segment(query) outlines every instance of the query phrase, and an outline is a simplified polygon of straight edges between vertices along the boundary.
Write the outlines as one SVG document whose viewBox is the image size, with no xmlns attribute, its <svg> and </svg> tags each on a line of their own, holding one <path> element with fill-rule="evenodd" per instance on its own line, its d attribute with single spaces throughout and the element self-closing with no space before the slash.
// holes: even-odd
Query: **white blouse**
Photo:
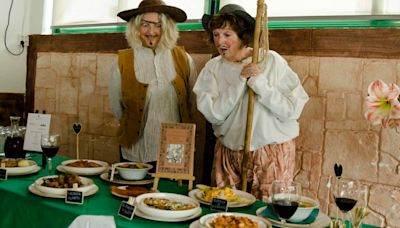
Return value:
<svg viewBox="0 0 400 228">
<path fill-rule="evenodd" d="M 134 48 L 134 67 L 137 80 L 142 83 L 149 84 L 147 91 L 145 107 L 145 120 L 144 129 L 140 129 L 141 136 L 136 144 L 129 149 L 122 147 L 122 155 L 124 159 L 136 162 L 149 162 L 157 160 L 157 156 L 160 137 L 160 129 L 161 123 L 166 122 L 173 123 L 180 122 L 180 119 L 177 94 L 171 82 L 175 79 L 176 75 L 175 66 L 171 52 L 171 50 L 163 49 L 156 49 L 155 55 L 151 49 L 143 47 Z M 111 109 L 114 116 L 119 119 L 122 117 L 122 108 L 120 104 L 121 94 L 121 77 L 117 61 L 113 65 L 109 86 L 109 97 Z M 189 60 L 190 70 L 190 77 L 196 77 L 196 72 L 192 58 L 187 54 Z"/>
<path fill-rule="evenodd" d="M 247 81 L 240 76 L 243 66 L 251 62 L 251 58 L 246 59 L 243 63 L 236 63 L 230 62 L 219 56 L 214 58 L 209 61 L 200 73 L 193 90 L 197 98 L 197 108 L 213 126 L 214 133 L 224 146 L 232 150 L 239 150 L 244 149 L 244 144 L 246 127 L 248 99 L 247 87 L 249 87 L 255 92 L 255 101 L 253 113 L 253 122 L 251 132 L 251 143 L 250 150 L 255 150 L 268 144 L 272 144 L 283 143 L 296 137 L 299 133 L 299 125 L 297 121 L 309 97 L 302 86 L 297 74 L 293 72 L 284 59 L 277 53 L 273 51 L 269 51 L 267 64 L 264 71 L 260 75 L 253 77 Z"/>
</svg>

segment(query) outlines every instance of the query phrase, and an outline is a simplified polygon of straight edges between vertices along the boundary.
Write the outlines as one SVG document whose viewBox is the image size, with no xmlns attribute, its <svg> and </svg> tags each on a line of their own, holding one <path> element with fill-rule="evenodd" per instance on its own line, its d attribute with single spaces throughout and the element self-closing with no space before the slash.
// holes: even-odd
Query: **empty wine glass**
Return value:
<svg viewBox="0 0 400 228">
<path fill-rule="evenodd" d="M 360 183 L 358 190 L 358 201 L 354 209 L 350 212 L 352 220 L 351 221 L 353 227 L 357 228 L 362 227 L 362 223 L 364 219 L 369 213 L 369 211 L 367 207 L 368 201 L 368 186 L 366 185 L 361 185 Z"/>
<path fill-rule="evenodd" d="M 333 178 L 332 189 L 332 195 L 336 205 L 342 213 L 341 214 L 341 220 L 344 222 L 345 217 L 348 217 L 350 224 L 352 223 L 351 218 L 346 215 L 349 214 L 347 213 L 353 209 L 357 202 L 359 197 L 358 198 L 359 190 L 359 186 L 358 182 L 353 180 L 341 178 Z"/>
<path fill-rule="evenodd" d="M 41 137 L 41 147 L 44 154 L 47 157 L 48 161 L 48 169 L 49 173 L 52 173 L 53 172 L 52 163 L 52 159 L 57 153 L 59 149 L 60 145 L 60 136 L 57 134 L 42 134 Z"/>
<path fill-rule="evenodd" d="M 272 198 L 272 205 L 274 213 L 276 214 L 281 221 L 282 227 L 285 227 L 286 221 L 288 219 L 295 213 L 298 207 L 301 193 L 301 187 L 299 183 L 291 181 L 276 180 L 272 182 L 271 190 Z"/>
</svg>

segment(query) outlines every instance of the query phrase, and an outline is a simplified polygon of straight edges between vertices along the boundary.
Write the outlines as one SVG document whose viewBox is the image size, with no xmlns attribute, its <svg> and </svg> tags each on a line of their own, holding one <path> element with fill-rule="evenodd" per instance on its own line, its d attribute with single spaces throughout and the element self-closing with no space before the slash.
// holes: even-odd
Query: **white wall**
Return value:
<svg viewBox="0 0 400 228">
<path fill-rule="evenodd" d="M 4 41 L 10 5 L 12 0 L 0 0 L 0 32 L 1 36 L 0 55 L 0 93 L 25 93 L 26 87 L 27 51 L 27 46 L 21 55 L 15 56 L 9 53 L 6 49 Z M 42 30 L 43 6 L 45 0 L 14 0 L 10 17 L 10 21 L 7 33 L 7 45 L 10 50 L 15 53 L 19 53 L 21 51 L 20 44 L 21 35 L 41 34 Z"/>
</svg>

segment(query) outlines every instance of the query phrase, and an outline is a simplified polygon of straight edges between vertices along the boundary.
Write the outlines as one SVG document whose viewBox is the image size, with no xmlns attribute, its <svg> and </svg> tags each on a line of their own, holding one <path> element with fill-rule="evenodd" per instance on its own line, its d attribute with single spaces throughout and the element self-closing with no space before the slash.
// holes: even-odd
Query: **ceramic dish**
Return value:
<svg viewBox="0 0 400 228">
<path fill-rule="evenodd" d="M 299 203 L 299 206 L 295 212 L 287 221 L 294 223 L 297 223 L 303 221 L 309 217 L 313 210 L 319 208 L 320 204 L 319 201 L 316 200 L 306 196 L 300 196 L 300 202 L 302 202 L 301 204 L 307 204 L 310 206 L 306 207 L 302 206 L 301 207 Z M 281 197 L 285 198 L 286 193 L 280 193 L 276 195 L 277 198 Z M 269 204 L 271 201 L 272 203 L 272 199 L 271 195 L 268 199 Z"/>
<path fill-rule="evenodd" d="M 120 162 L 122 163 L 118 163 L 114 164 L 115 169 L 116 169 L 121 177 L 126 180 L 141 180 L 145 178 L 148 173 L 149 170 L 153 168 L 154 167 L 150 164 L 141 163 L 129 162 Z M 134 168 L 131 167 L 136 167 Z"/>
<path fill-rule="evenodd" d="M 228 202 L 228 207 L 231 208 L 243 207 L 248 206 L 252 204 L 256 201 L 256 198 L 252 195 L 249 193 L 242 191 L 234 189 L 233 188 L 234 193 L 241 198 L 244 199 L 244 202 Z M 191 191 L 190 190 L 189 195 L 190 197 L 197 200 L 201 203 L 203 204 L 210 205 L 211 203 L 212 202 L 205 201 L 203 198 L 203 191 L 199 189 L 195 189 Z"/>
<path fill-rule="evenodd" d="M 194 219 L 198 217 L 202 214 L 202 211 L 200 207 L 191 215 L 187 217 L 177 218 L 171 218 L 159 217 L 154 215 L 150 215 L 143 212 L 137 207 L 135 212 L 135 216 L 136 216 L 150 220 L 156 221 L 167 222 L 181 222 L 190 220 Z"/>
<path fill-rule="evenodd" d="M 58 175 L 53 175 L 51 176 L 45 176 L 40 178 L 35 181 L 35 188 L 40 191 L 44 193 L 57 195 L 61 195 L 65 196 L 68 189 L 69 190 L 76 190 L 84 192 L 84 193 L 88 191 L 94 187 L 95 185 L 91 179 L 83 177 L 78 177 L 82 183 L 82 186 L 77 188 L 78 189 L 68 188 L 58 188 L 43 186 L 44 179 L 58 177 Z"/>
<path fill-rule="evenodd" d="M 70 160 L 67 160 L 62 162 L 60 166 L 62 167 L 60 168 L 66 172 L 64 173 L 68 173 L 80 175 L 97 175 L 102 173 L 106 171 L 109 166 L 107 162 L 96 160 L 83 159 L 81 160 L 74 159 Z M 67 165 L 79 161 L 85 161 L 95 163 L 99 165 L 101 166 L 99 167 L 77 167 L 69 166 Z M 58 171 L 58 166 L 57 169 Z"/>
<path fill-rule="evenodd" d="M 110 180 L 110 174 L 107 172 L 103 173 L 100 176 L 101 179 L 109 182 L 117 184 L 130 185 L 144 185 L 153 183 L 154 179 L 153 177 L 149 176 L 148 175 L 145 179 L 136 181 L 130 181 L 122 179 L 118 174 L 118 173 L 115 174 L 113 180 Z"/>
<path fill-rule="evenodd" d="M 36 173 L 41 170 L 41 167 L 36 165 L 35 165 L 28 171 L 20 173 L 22 172 L 8 172 L 8 169 L 7 171 L 7 175 L 10 176 L 19 176 L 32 174 Z"/>
<path fill-rule="evenodd" d="M 34 170 L 38 167 L 36 162 L 32 160 L 26 160 L 29 164 L 28 166 L 20 167 L 6 167 L 7 173 L 9 175 L 19 175 L 17 174 L 23 175 L 31 173 Z"/>
<path fill-rule="evenodd" d="M 285 226 L 286 227 L 313 228 L 328 227 L 330 223 L 331 220 L 330 219 L 327 215 L 320 211 L 317 217 L 313 223 L 309 224 L 302 224 L 286 223 Z M 282 223 L 280 221 L 272 219 L 268 217 L 262 217 L 261 214 L 266 208 L 266 206 L 265 206 L 258 209 L 257 208 L 256 215 L 272 222 L 274 226 L 279 227 L 281 227 Z"/>
<path fill-rule="evenodd" d="M 30 192 L 36 195 L 44 197 L 53 198 L 65 198 L 65 195 L 61 195 L 45 193 L 41 191 L 36 188 L 35 184 L 31 184 L 28 188 Z M 85 195 L 83 196 L 90 196 L 96 193 L 99 189 L 97 185 L 93 185 L 91 189 L 83 194 Z"/>
<path fill-rule="evenodd" d="M 244 217 L 245 217 L 258 224 L 258 228 L 266 228 L 268 227 L 264 220 L 259 217 L 256 216 L 243 213 L 227 212 L 221 212 L 219 213 L 213 213 L 202 216 L 199 220 L 200 225 L 203 226 L 210 228 L 212 227 L 211 224 L 213 221 L 219 217 L 224 216 Z"/>
<path fill-rule="evenodd" d="M 183 195 L 171 193 L 148 193 L 137 196 L 135 202 L 137 207 L 143 212 L 147 214 L 152 215 L 163 218 L 181 218 L 188 217 L 196 213 L 200 207 L 199 202 L 189 197 Z M 185 205 L 192 205 L 192 208 L 186 209 L 177 210 L 167 209 L 162 209 L 150 206 L 145 203 L 146 199 L 150 199 L 150 197 L 154 201 L 158 201 L 167 200 L 169 205 L 173 204 L 178 207 Z"/>
</svg>

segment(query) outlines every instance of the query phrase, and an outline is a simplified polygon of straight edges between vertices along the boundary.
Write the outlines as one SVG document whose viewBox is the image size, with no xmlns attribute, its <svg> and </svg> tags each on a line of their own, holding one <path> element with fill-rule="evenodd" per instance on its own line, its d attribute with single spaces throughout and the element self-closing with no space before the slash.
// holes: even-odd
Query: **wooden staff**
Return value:
<svg viewBox="0 0 400 228">
<path fill-rule="evenodd" d="M 251 133 L 253 121 L 254 99 L 254 91 L 248 88 L 248 105 L 246 126 L 245 141 L 245 148 L 242 163 L 242 172 L 241 176 L 242 186 L 242 191 L 247 191 L 247 170 L 248 162 L 250 154 L 251 140 Z M 264 25 L 268 30 L 267 23 L 267 17 L 265 7 L 264 0 L 257 0 L 257 11 L 255 23 L 255 28 L 253 42 L 253 48 L 252 63 L 258 64 L 259 50 L 260 46 L 259 44 L 260 40 L 261 28 L 261 21 L 264 16 Z M 268 40 L 268 33 L 266 35 Z M 268 42 L 265 43 L 268 45 Z"/>
</svg>

